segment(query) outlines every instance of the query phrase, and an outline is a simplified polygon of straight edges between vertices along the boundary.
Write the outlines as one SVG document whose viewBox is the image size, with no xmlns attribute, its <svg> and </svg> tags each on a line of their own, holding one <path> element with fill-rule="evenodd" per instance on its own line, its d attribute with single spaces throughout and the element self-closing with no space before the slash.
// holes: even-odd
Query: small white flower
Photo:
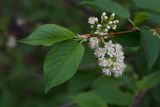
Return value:
<svg viewBox="0 0 160 107">
<path fill-rule="evenodd" d="M 120 56 L 124 56 L 124 52 L 123 51 L 119 51 L 118 53 Z"/>
<path fill-rule="evenodd" d="M 97 29 L 100 29 L 102 25 L 100 24 L 98 24 L 97 27 Z"/>
<path fill-rule="evenodd" d="M 95 26 L 91 25 L 91 29 L 92 28 Z"/>
<path fill-rule="evenodd" d="M 90 38 L 89 39 L 89 45 L 91 48 L 92 49 L 98 48 L 99 42 L 99 41 L 96 37 L 92 37 Z"/>
<path fill-rule="evenodd" d="M 109 18 L 106 16 L 104 16 L 104 19 L 107 20 Z"/>
<path fill-rule="evenodd" d="M 114 71 L 118 71 L 121 70 L 122 65 L 120 64 L 122 63 L 114 62 L 113 65 L 113 69 Z"/>
<path fill-rule="evenodd" d="M 115 24 L 119 23 L 119 20 L 116 20 L 112 22 Z"/>
<path fill-rule="evenodd" d="M 104 12 L 103 11 L 102 16 L 106 16 L 106 12 Z"/>
<path fill-rule="evenodd" d="M 104 58 L 100 58 L 99 61 L 99 66 L 104 67 L 105 67 L 109 64 L 107 64 L 107 60 Z"/>
<path fill-rule="evenodd" d="M 109 48 L 113 48 L 114 46 L 114 45 L 111 40 L 109 42 L 105 42 L 104 45 L 106 46 L 104 46 L 107 51 L 108 49 Z"/>
<path fill-rule="evenodd" d="M 112 27 L 108 26 L 107 25 L 107 29 L 110 29 Z"/>
<path fill-rule="evenodd" d="M 110 31 L 106 28 L 105 31 L 106 32 Z"/>
<path fill-rule="evenodd" d="M 109 24 L 112 24 L 114 22 L 110 21 L 109 20 Z"/>
<path fill-rule="evenodd" d="M 97 27 L 101 27 L 103 25 L 99 24 L 98 23 Z"/>
<path fill-rule="evenodd" d="M 124 61 L 124 56 L 118 56 L 117 58 L 117 62 L 123 63 Z"/>
<path fill-rule="evenodd" d="M 109 58 L 110 59 L 100 58 L 99 61 L 99 65 L 102 67 L 110 67 L 113 63 L 113 61 Z"/>
<path fill-rule="evenodd" d="M 115 17 L 115 13 L 112 13 L 111 16 L 112 17 L 114 18 Z"/>
<path fill-rule="evenodd" d="M 111 76 L 111 71 L 109 69 L 105 68 L 103 68 L 102 71 L 105 75 L 107 75 Z"/>
<path fill-rule="evenodd" d="M 106 53 L 106 52 L 103 48 L 100 48 L 96 49 L 94 53 L 96 57 L 100 58 L 104 58 L 104 57 Z"/>
<path fill-rule="evenodd" d="M 120 44 L 116 43 L 115 46 L 116 51 L 120 51 L 122 48 L 122 46 Z"/>
<path fill-rule="evenodd" d="M 98 18 L 96 17 L 95 16 L 95 21 L 98 22 Z"/>
<path fill-rule="evenodd" d="M 91 17 L 88 19 L 88 23 L 91 24 L 96 24 L 94 23 L 98 22 L 98 18 L 94 17 Z"/>
<path fill-rule="evenodd" d="M 119 20 L 115 20 L 117 24 L 118 22 L 119 24 Z"/>
<path fill-rule="evenodd" d="M 111 47 L 109 47 L 107 53 L 110 57 L 113 57 L 116 53 L 115 54 L 115 49 Z"/>
<path fill-rule="evenodd" d="M 113 21 L 113 24 L 116 24 L 116 21 Z"/>
<path fill-rule="evenodd" d="M 118 25 L 115 25 L 111 28 L 114 30 L 116 30 L 117 26 Z"/>
</svg>

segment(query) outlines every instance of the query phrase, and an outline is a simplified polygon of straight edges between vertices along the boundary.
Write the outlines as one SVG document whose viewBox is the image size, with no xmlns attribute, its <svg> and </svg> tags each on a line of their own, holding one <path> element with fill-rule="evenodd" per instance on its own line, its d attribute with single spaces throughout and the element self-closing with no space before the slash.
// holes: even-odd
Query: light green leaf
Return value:
<svg viewBox="0 0 160 107">
<path fill-rule="evenodd" d="M 95 0 L 93 1 L 87 1 L 79 3 L 81 4 L 87 4 L 91 5 L 96 6 L 104 10 L 109 12 L 113 12 L 117 14 L 119 16 L 123 18 L 129 18 L 130 16 L 130 14 L 128 10 L 121 5 L 117 3 L 112 1 L 113 0 Z"/>
<path fill-rule="evenodd" d="M 138 14 L 137 12 L 134 20 L 134 24 L 138 26 L 139 25 L 143 22 L 149 19 L 150 15 L 149 13 L 143 12 L 138 12 Z"/>
<path fill-rule="evenodd" d="M 77 70 L 82 58 L 84 51 L 84 47 L 80 44 L 79 44 L 74 41 L 64 41 L 66 42 L 61 42 L 57 44 L 50 50 L 45 59 L 44 64 L 45 82 L 45 92 L 48 92 L 51 88 L 61 84 L 65 82 L 65 81 L 69 79 L 75 74 L 76 70 Z"/>
<path fill-rule="evenodd" d="M 160 13 L 160 0 L 132 0 L 132 1 L 136 6 L 140 8 L 147 9 L 158 12 Z"/>
<path fill-rule="evenodd" d="M 113 104 L 123 106 L 127 106 L 131 105 L 134 99 L 134 98 L 130 93 L 126 92 L 124 92 L 120 90 L 116 87 L 109 85 L 109 87 L 106 83 L 106 86 L 97 87 L 94 91 L 94 92 L 100 96 L 109 104 Z"/>
<path fill-rule="evenodd" d="M 147 27 L 142 27 L 141 30 L 141 42 L 142 42 L 145 54 L 148 66 L 148 67 L 150 70 L 157 59 L 159 55 L 160 49 L 160 41 L 158 37 L 154 35 L 148 30 L 151 30 Z"/>
<path fill-rule="evenodd" d="M 159 79 L 160 75 L 160 72 L 157 72 L 150 74 L 146 76 L 141 80 L 137 82 L 138 87 L 139 91 L 140 91 L 151 88 L 158 85 L 159 83 L 160 85 L 160 77 Z"/>
<path fill-rule="evenodd" d="M 97 95 L 93 92 L 84 92 L 86 93 L 82 93 L 72 98 L 80 107 L 107 107 L 107 105 L 105 101 L 99 96 Z"/>
<path fill-rule="evenodd" d="M 32 34 L 25 38 L 20 41 L 20 42 L 32 45 L 51 45 L 55 43 L 69 39 L 71 39 L 75 37 L 75 36 L 72 32 L 67 29 L 57 25 L 53 24 L 45 24 L 47 25 L 43 25 L 36 29 Z"/>
</svg>

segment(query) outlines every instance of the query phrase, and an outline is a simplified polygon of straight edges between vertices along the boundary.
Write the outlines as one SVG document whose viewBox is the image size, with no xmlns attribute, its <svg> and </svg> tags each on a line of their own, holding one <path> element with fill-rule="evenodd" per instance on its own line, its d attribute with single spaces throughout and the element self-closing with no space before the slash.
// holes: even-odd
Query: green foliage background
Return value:
<svg viewBox="0 0 160 107">
<path fill-rule="evenodd" d="M 160 28 L 160 0 L 91 0 L 87 1 L 83 0 L 1 0 L 0 3 L 0 107 L 159 107 L 160 105 L 160 39 L 149 31 L 152 28 Z M 110 12 L 114 12 L 118 15 L 117 17 L 120 21 L 117 32 L 131 29 L 134 26 L 139 27 L 139 31 L 123 34 L 112 38 L 114 41 L 122 44 L 124 48 L 126 60 L 127 68 L 124 75 L 120 78 L 106 77 L 101 74 L 101 70 L 97 65 L 96 59 L 94 58 L 92 50 L 88 48 L 87 44 L 84 44 L 85 48 L 84 56 L 77 72 L 73 77 L 63 84 L 53 88 L 45 96 L 44 91 L 44 79 L 43 66 L 44 58 L 51 47 L 34 46 L 30 46 L 17 42 L 16 47 L 10 47 L 6 46 L 8 39 L 13 35 L 17 40 L 17 41 L 29 35 L 34 29 L 43 24 L 48 24 L 50 23 L 60 25 L 67 28 L 76 34 L 83 34 L 89 31 L 90 27 L 87 22 L 89 16 L 99 16 L 105 10 L 109 16 Z M 128 19 L 132 20 L 134 24 L 130 23 Z M 72 39 L 72 32 L 71 35 L 67 37 Z"/>
</svg>

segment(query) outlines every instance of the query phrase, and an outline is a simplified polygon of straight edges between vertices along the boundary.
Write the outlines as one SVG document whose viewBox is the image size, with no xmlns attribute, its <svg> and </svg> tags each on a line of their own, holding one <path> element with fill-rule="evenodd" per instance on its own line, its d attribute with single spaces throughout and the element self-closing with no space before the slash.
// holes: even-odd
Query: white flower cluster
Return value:
<svg viewBox="0 0 160 107">
<path fill-rule="evenodd" d="M 102 69 L 102 72 L 106 75 L 112 76 L 110 75 L 112 74 L 116 77 L 117 77 L 121 76 L 126 66 L 125 67 L 124 60 L 124 54 L 122 48 L 123 47 L 119 44 L 118 43 L 114 44 L 113 44 L 111 40 L 107 42 L 104 42 L 104 47 L 99 47 L 99 40 L 95 37 L 91 37 L 89 40 L 89 44 L 92 49 L 94 49 L 94 53 L 95 55 L 98 59 L 99 65 Z"/>
<path fill-rule="evenodd" d="M 103 12 L 101 16 L 101 20 L 97 20 L 99 19 L 96 17 L 91 17 L 88 19 L 88 23 L 90 24 L 92 29 L 92 33 L 99 35 L 108 35 L 108 31 L 111 29 L 115 30 L 117 28 L 117 24 L 120 22 L 118 20 L 114 20 L 115 16 L 115 13 L 112 13 L 112 14 L 109 18 L 107 17 L 105 12 Z"/>
<path fill-rule="evenodd" d="M 102 72 L 106 75 L 107 75 L 111 76 L 113 73 L 114 77 L 118 77 L 122 75 L 124 70 L 126 66 L 124 63 L 124 54 L 121 45 L 117 43 L 115 44 L 110 40 L 107 42 L 101 41 L 100 37 L 99 36 L 89 37 L 89 45 L 91 49 L 94 49 L 94 53 L 95 55 L 98 59 L 99 65 L 102 69 Z M 91 27 L 93 30 L 93 32 L 91 33 L 98 35 L 103 35 L 104 39 L 106 34 L 107 36 L 110 29 L 114 29 L 115 30 L 117 26 L 116 24 L 120 22 L 118 20 L 114 20 L 115 15 L 113 12 L 109 19 L 108 17 L 107 17 L 105 12 L 103 12 L 103 14 L 101 16 L 101 23 L 99 24 L 98 18 L 94 17 L 90 17 L 88 21 L 91 25 Z"/>
</svg>

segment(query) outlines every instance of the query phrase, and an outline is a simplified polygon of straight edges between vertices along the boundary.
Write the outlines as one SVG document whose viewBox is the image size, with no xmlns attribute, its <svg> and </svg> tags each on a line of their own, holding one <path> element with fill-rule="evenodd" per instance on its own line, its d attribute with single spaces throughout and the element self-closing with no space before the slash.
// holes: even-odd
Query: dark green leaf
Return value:
<svg viewBox="0 0 160 107">
<path fill-rule="evenodd" d="M 42 26 L 41 26 L 38 28 L 30 35 L 26 38 L 22 40 L 21 41 L 21 42 L 32 45 L 51 45 L 55 43 L 69 39 L 71 39 L 75 37 L 75 36 L 72 32 L 67 29 L 57 25 L 53 24 L 47 24 Z"/>
<path fill-rule="evenodd" d="M 132 0 L 135 4 L 136 6 L 140 8 L 147 9 L 158 12 L 160 13 L 160 0 Z"/>
<path fill-rule="evenodd" d="M 148 89 L 153 87 L 159 84 L 160 84 L 160 77 L 159 79 L 160 76 L 160 72 L 156 72 L 151 74 L 150 74 L 146 76 L 141 80 L 137 82 L 138 84 L 138 89 L 141 91 L 145 89 Z"/>
<path fill-rule="evenodd" d="M 153 12 L 149 12 L 150 16 L 148 21 L 151 26 L 155 26 L 156 28 L 156 26 L 159 27 L 160 25 L 160 14 L 158 13 Z"/>
<path fill-rule="evenodd" d="M 130 16 L 130 14 L 128 10 L 121 5 L 117 3 L 112 1 L 113 0 L 96 0 L 92 1 L 86 1 L 79 4 L 87 4 L 96 6 L 104 10 L 109 12 L 113 12 L 117 14 L 119 16 L 123 18 L 129 18 Z"/>
<path fill-rule="evenodd" d="M 74 94 L 82 91 L 83 90 L 84 90 L 89 87 L 92 82 L 94 81 L 95 77 L 97 74 L 94 72 L 80 72 L 76 73 L 68 83 L 68 87 L 69 91 L 70 94 Z M 79 84 L 82 83 L 84 84 Z"/>
<path fill-rule="evenodd" d="M 115 86 L 116 83 L 117 85 L 117 79 L 113 78 L 101 77 L 97 79 L 96 79 L 93 84 L 92 87 L 95 88 L 99 87 L 104 86 L 107 84 L 107 86 Z"/>
<path fill-rule="evenodd" d="M 160 49 L 160 39 L 156 36 L 152 34 L 153 33 L 149 31 L 151 30 L 147 27 L 142 27 L 141 30 L 141 42 L 142 42 L 145 54 L 148 65 L 148 68 L 151 69 L 151 68 L 157 59 L 159 55 Z"/>
<path fill-rule="evenodd" d="M 104 100 L 93 92 L 85 92 L 87 93 L 82 93 L 74 97 L 73 98 L 74 101 L 81 107 L 107 107 L 107 105 Z"/>
<path fill-rule="evenodd" d="M 44 65 L 45 81 L 45 92 L 46 92 L 53 87 L 54 87 L 61 84 L 72 77 L 75 73 L 78 68 L 79 65 L 81 61 L 84 51 L 84 47 L 80 44 L 77 43 L 73 41 L 67 41 L 56 44 L 51 50 L 50 50 L 45 59 Z"/>
<path fill-rule="evenodd" d="M 140 38 L 140 34 L 137 30 L 137 32 L 128 33 L 124 34 L 121 34 L 118 36 L 113 37 L 112 41 L 113 40 L 115 42 L 119 43 L 125 47 L 134 47 L 139 45 Z"/>
<path fill-rule="evenodd" d="M 149 13 L 143 12 L 138 12 L 138 14 L 137 12 L 134 20 L 134 24 L 138 26 L 139 25 L 143 22 L 149 19 L 150 15 Z"/>
<path fill-rule="evenodd" d="M 132 104 L 134 98 L 130 93 L 126 92 L 124 92 L 113 86 L 109 85 L 109 87 L 106 83 L 106 86 L 98 87 L 93 91 L 100 96 L 109 104 L 114 104 L 122 106 L 128 106 Z"/>
</svg>

